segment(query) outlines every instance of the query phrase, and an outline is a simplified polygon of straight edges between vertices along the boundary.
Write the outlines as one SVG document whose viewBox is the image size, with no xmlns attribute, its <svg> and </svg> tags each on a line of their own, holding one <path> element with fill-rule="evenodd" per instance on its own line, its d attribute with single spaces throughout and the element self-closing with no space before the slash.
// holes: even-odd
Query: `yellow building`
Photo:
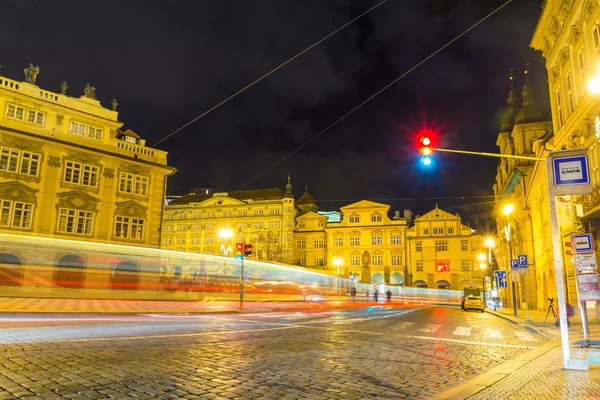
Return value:
<svg viewBox="0 0 600 400">
<path fill-rule="evenodd" d="M 25 82 L 20 82 L 0 76 L 0 233 L 66 239 L 82 242 L 82 246 L 70 245 L 71 250 L 67 252 L 57 250 L 55 254 L 46 253 L 43 258 L 34 258 L 31 253 L 14 248 L 0 246 L 0 281 L 23 296 L 41 291 L 86 287 L 93 282 L 92 289 L 122 287 L 137 289 L 143 267 L 127 260 L 112 265 L 112 271 L 86 273 L 88 267 L 93 268 L 98 264 L 90 259 L 94 254 L 86 251 L 85 242 L 99 242 L 158 247 L 160 243 L 160 230 L 167 177 L 176 171 L 167 164 L 167 152 L 147 147 L 144 140 L 131 130 L 121 131 L 122 123 L 118 121 L 117 102 L 113 100 L 111 109 L 104 108 L 95 95 L 95 88 L 87 84 L 81 97 L 72 97 L 66 94 L 68 87 L 64 81 L 60 86 L 60 94 L 35 86 L 39 68 L 31 65 L 25 69 Z M 98 292 L 99 297 L 107 294 Z"/>
<path fill-rule="evenodd" d="M 82 97 L 68 97 L 66 83 L 61 84 L 61 94 L 39 88 L 35 83 L 39 68 L 31 66 L 25 70 L 26 82 L 19 82 L 0 76 L 0 199 L 1 203 L 0 230 L 4 232 L 50 236 L 87 241 L 100 241 L 152 246 L 159 246 L 162 209 L 167 176 L 173 174 L 175 169 L 167 165 L 167 152 L 144 146 L 146 142 L 131 130 L 121 131 L 122 123 L 118 121 L 117 104 L 113 99 L 112 109 L 104 108 L 95 97 L 95 89 L 87 84 Z"/>
<path fill-rule="evenodd" d="M 459 215 L 453 215 L 437 207 L 433 210 L 421 216 L 415 218 L 414 226 L 407 230 L 408 269 L 412 274 L 412 286 L 445 289 L 460 289 L 473 286 L 482 287 L 484 278 L 491 275 L 488 263 L 488 249 L 483 245 L 484 238 L 475 230 L 463 224 Z M 483 255 L 483 262 L 478 259 L 479 255 Z"/>
<path fill-rule="evenodd" d="M 292 245 L 296 211 L 289 177 L 285 193 L 277 188 L 205 194 L 188 194 L 173 200 L 165 208 L 165 217 L 163 223 L 163 233 L 162 248 L 210 254 L 234 256 L 236 243 L 244 243 L 253 245 L 253 255 L 249 258 L 288 263 L 293 262 L 293 250 Z"/>
<path fill-rule="evenodd" d="M 531 47 L 540 51 L 545 59 L 548 76 L 552 121 L 544 121 L 534 103 L 530 85 L 526 82 L 522 92 L 523 104 L 513 89 L 509 95 L 509 110 L 497 142 L 502 153 L 546 158 L 550 151 L 575 148 L 588 148 L 594 194 L 582 196 L 563 196 L 557 199 L 561 236 L 561 250 L 565 264 L 567 301 L 574 304 L 576 297 L 570 238 L 571 233 L 585 230 L 593 232 L 598 239 L 600 223 L 600 149 L 597 141 L 600 136 L 600 111 L 597 95 L 588 92 L 587 83 L 600 62 L 600 8 L 597 0 L 576 0 L 572 1 L 548 0 L 545 4 L 531 41 Z M 495 215 L 503 245 L 496 257 L 502 269 L 506 269 L 510 254 L 528 254 L 530 262 L 527 291 L 523 276 L 517 286 L 517 307 L 524 308 L 527 299 L 530 308 L 547 308 L 547 297 L 556 297 L 553 249 L 550 228 L 546 171 L 544 161 L 504 160 L 500 162 L 494 190 L 497 200 Z M 502 212 L 504 205 L 509 203 L 514 206 L 514 211 L 506 216 Z M 511 294 L 503 299 L 511 301 Z M 511 237 L 510 248 L 507 237 Z"/>
</svg>

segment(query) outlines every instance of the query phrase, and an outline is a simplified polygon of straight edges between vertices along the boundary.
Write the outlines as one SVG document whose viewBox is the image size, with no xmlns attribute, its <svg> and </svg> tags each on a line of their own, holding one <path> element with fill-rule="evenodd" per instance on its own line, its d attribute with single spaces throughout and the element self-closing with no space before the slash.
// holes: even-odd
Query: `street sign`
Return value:
<svg viewBox="0 0 600 400">
<path fill-rule="evenodd" d="M 496 286 L 498 288 L 508 288 L 508 283 L 506 271 L 500 270 L 496 271 L 495 270 L 495 274 Z"/>
<path fill-rule="evenodd" d="M 515 268 L 513 269 L 519 268 L 518 261 L 517 259 L 511 259 L 510 262 L 510 267 L 511 269 Z"/>
<path fill-rule="evenodd" d="M 591 273 L 597 273 L 597 268 L 596 257 L 595 253 L 579 253 L 575 255 L 575 270 L 576 274 Z"/>
<path fill-rule="evenodd" d="M 528 266 L 528 256 L 526 255 L 518 255 L 517 258 L 518 264 L 518 268 L 527 268 Z"/>
<path fill-rule="evenodd" d="M 593 239 L 591 233 L 584 234 L 580 234 L 572 235 L 571 238 L 573 251 L 576 253 L 593 252 L 594 250 Z"/>
<path fill-rule="evenodd" d="M 511 278 L 512 282 L 519 282 L 519 269 L 518 260 L 516 259 L 511 259 L 510 262 L 510 266 Z"/>
<path fill-rule="evenodd" d="M 590 184 L 590 179 L 587 154 L 581 154 L 570 156 L 553 158 L 552 162 L 553 164 L 553 171 L 554 185 L 557 187 L 564 186 L 581 185 Z"/>
</svg>

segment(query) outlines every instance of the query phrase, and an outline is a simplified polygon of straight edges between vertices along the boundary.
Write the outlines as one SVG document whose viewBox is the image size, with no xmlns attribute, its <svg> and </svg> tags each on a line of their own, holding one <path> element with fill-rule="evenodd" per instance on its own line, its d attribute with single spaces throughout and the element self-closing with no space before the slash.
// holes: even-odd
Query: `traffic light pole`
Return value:
<svg viewBox="0 0 600 400">
<path fill-rule="evenodd" d="M 544 161 L 547 159 L 543 158 L 523 156 L 510 155 L 490 153 L 484 152 L 476 152 L 461 150 L 446 149 L 438 148 L 432 148 L 432 150 L 436 151 L 454 153 L 467 154 L 483 156 L 488 156 L 500 158 L 508 158 L 521 159 L 539 161 Z"/>
<path fill-rule="evenodd" d="M 243 310 L 243 306 L 244 288 L 244 272 L 245 274 L 244 267 L 244 258 L 242 258 L 241 261 L 241 267 L 240 286 L 240 311 Z"/>
</svg>

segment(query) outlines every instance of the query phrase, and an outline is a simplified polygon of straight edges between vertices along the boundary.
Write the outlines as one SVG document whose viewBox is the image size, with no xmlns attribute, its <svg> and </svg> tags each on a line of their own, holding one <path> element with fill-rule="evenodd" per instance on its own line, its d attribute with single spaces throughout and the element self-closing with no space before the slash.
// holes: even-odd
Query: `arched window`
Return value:
<svg viewBox="0 0 600 400">
<path fill-rule="evenodd" d="M 16 256 L 12 254 L 8 253 L 0 253 L 0 285 L 7 286 L 21 286 L 23 279 L 23 269 L 21 265 L 21 260 Z"/>
<path fill-rule="evenodd" d="M 128 261 L 124 261 L 119 263 L 114 267 L 111 278 L 111 285 L 112 289 L 119 290 L 137 290 L 139 283 L 139 270 L 137 266 L 132 262 Z"/>
<path fill-rule="evenodd" d="M 61 287 L 68 288 L 80 288 L 84 286 L 85 280 L 85 266 L 82 258 L 75 255 L 66 255 L 59 260 L 54 275 L 54 284 Z"/>
</svg>

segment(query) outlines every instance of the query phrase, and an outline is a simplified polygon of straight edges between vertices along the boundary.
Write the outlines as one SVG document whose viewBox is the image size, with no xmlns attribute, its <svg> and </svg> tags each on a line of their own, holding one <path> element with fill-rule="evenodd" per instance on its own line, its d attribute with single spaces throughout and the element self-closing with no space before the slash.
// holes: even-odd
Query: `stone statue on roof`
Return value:
<svg viewBox="0 0 600 400">
<path fill-rule="evenodd" d="M 88 83 L 87 83 L 85 88 L 84 89 L 84 96 L 89 98 L 92 99 L 96 100 L 96 96 L 95 94 L 96 88 Z"/>
<path fill-rule="evenodd" d="M 36 80 L 38 73 L 39 75 L 40 70 L 39 66 L 35 66 L 31 63 L 29 63 L 29 67 L 24 69 L 25 78 L 25 82 L 35 85 Z"/>
</svg>

